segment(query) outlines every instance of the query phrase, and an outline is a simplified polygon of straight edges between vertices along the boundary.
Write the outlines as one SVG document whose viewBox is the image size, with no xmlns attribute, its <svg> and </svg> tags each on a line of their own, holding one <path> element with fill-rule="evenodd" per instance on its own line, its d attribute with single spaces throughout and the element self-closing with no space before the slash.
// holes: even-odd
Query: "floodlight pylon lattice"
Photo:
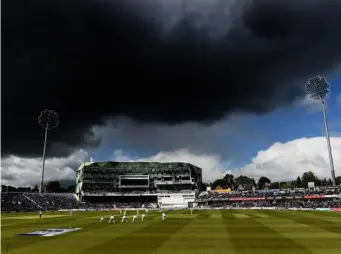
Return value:
<svg viewBox="0 0 341 254">
<path fill-rule="evenodd" d="M 309 79 L 305 87 L 307 93 L 311 98 L 315 100 L 319 100 L 321 103 L 323 112 L 325 128 L 329 157 L 329 161 L 333 185 L 335 185 L 336 184 L 335 179 L 335 174 L 334 165 L 331 146 L 330 141 L 329 131 L 325 104 L 325 98 L 328 94 L 330 91 L 330 85 L 326 80 L 325 78 L 320 76 L 316 76 L 316 77 Z"/>
<path fill-rule="evenodd" d="M 40 188 L 39 192 L 42 193 L 44 192 L 44 177 L 45 163 L 46 149 L 47 137 L 48 131 L 58 126 L 59 122 L 59 115 L 54 110 L 50 110 L 46 109 L 45 110 L 41 112 L 40 116 L 38 118 L 38 123 L 45 131 L 44 145 L 43 152 L 43 153 L 42 174 Z"/>
<path fill-rule="evenodd" d="M 309 79 L 307 84 L 306 85 L 306 91 L 309 96 L 313 99 L 318 100 L 323 100 L 330 91 L 330 86 L 329 84 L 324 77 L 318 76 L 311 79 Z"/>
</svg>

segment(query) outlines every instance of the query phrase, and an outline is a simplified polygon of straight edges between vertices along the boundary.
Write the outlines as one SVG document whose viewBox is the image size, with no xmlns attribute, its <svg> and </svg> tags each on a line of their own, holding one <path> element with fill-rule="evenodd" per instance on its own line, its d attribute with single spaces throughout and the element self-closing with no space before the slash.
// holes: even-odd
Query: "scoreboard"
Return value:
<svg viewBox="0 0 341 254">
<path fill-rule="evenodd" d="M 119 188 L 149 188 L 149 175 L 119 175 Z"/>
</svg>

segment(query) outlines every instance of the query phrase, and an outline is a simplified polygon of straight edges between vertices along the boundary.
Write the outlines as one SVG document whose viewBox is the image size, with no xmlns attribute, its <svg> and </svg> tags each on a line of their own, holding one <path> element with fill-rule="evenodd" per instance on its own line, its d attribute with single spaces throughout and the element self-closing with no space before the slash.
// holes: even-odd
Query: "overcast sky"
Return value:
<svg viewBox="0 0 341 254">
<path fill-rule="evenodd" d="M 40 112 L 46 108 L 56 110 L 59 114 L 60 125 L 49 132 L 47 150 L 46 179 L 74 179 L 74 171 L 82 161 L 129 160 L 185 161 L 203 167 L 205 180 L 213 180 L 226 172 L 251 175 L 257 177 L 265 174 L 274 180 L 292 180 L 307 170 L 313 170 L 318 176 L 330 178 L 322 114 L 320 105 L 305 96 L 304 87 L 308 79 L 317 75 L 326 76 L 331 86 L 331 94 L 326 98 L 335 164 L 336 175 L 341 175 L 340 151 L 341 115 L 341 73 L 340 69 L 341 49 L 341 2 L 336 0 L 289 0 L 283 1 L 257 0 L 208 0 L 92 1 L 90 5 L 85 2 L 70 0 L 34 1 L 28 5 L 25 0 L 7 0 L 2 2 L 2 117 L 1 162 L 2 184 L 33 185 L 40 180 L 42 147 L 44 132 L 36 122 Z"/>
</svg>

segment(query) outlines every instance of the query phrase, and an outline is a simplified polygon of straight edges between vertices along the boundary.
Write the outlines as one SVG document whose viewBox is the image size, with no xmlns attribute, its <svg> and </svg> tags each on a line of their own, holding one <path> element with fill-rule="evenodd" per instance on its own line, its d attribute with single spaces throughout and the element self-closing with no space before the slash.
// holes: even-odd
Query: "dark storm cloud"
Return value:
<svg viewBox="0 0 341 254">
<path fill-rule="evenodd" d="M 302 95 L 302 89 L 296 82 L 304 82 L 309 76 L 329 70 L 339 63 L 341 50 L 341 1 L 293 0 L 273 1 L 225 0 L 217 1 L 201 0 L 148 1 L 120 0 L 104 1 L 46 0 L 42 1 L 4 0 L 2 7 L 2 155 L 11 154 L 34 156 L 41 153 L 44 133 L 37 124 L 36 118 L 42 109 L 49 108 L 60 112 L 60 127 L 51 131 L 51 141 L 59 142 L 58 149 L 51 147 L 49 155 L 61 156 L 70 153 L 75 147 L 96 146 L 100 142 L 90 130 L 92 125 L 100 125 L 105 118 L 118 115 L 130 117 L 139 122 L 148 122 L 173 124 L 191 121 L 210 123 L 221 119 L 232 112 L 266 113 L 278 107 L 289 104 Z"/>
</svg>

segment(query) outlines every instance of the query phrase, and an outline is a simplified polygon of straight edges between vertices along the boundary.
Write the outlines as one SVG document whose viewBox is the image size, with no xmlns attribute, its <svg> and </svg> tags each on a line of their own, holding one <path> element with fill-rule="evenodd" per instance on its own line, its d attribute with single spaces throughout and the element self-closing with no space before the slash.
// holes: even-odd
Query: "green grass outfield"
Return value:
<svg viewBox="0 0 341 254">
<path fill-rule="evenodd" d="M 139 222 L 131 223 L 131 217 L 128 223 L 107 224 L 111 212 L 74 212 L 71 217 L 66 213 L 45 213 L 42 219 L 38 219 L 38 214 L 1 214 L 1 253 L 5 253 L 5 244 L 9 245 L 8 254 L 106 254 L 110 253 L 125 254 L 135 253 L 142 254 L 235 254 L 323 254 L 341 254 L 341 212 L 247 210 L 229 210 L 193 211 L 193 216 L 186 210 L 180 211 L 167 212 L 167 221 L 161 221 L 161 212 L 149 212 L 148 220 L 143 223 Z M 81 227 L 80 231 L 73 232 L 58 236 L 51 237 L 17 236 L 17 234 L 51 228 L 62 228 L 64 227 Z M 105 223 L 98 222 L 101 216 L 107 217 Z M 136 212 L 128 212 L 128 217 Z M 119 212 L 114 212 L 115 216 L 119 216 Z M 120 218 L 116 217 L 116 221 Z"/>
</svg>

